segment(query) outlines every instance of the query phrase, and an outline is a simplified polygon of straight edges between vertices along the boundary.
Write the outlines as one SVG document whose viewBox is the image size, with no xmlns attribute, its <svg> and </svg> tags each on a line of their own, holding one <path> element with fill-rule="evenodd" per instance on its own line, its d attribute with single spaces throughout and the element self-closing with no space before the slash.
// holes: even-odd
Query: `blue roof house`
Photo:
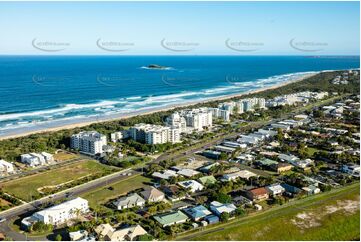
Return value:
<svg viewBox="0 0 361 242">
<path fill-rule="evenodd" d="M 205 217 L 205 221 L 209 222 L 207 223 L 210 224 L 214 224 L 219 222 L 219 217 L 214 215 L 209 215 Z"/>
<path fill-rule="evenodd" d="M 195 221 L 199 221 L 200 220 L 208 215 L 213 214 L 207 208 L 202 205 L 198 205 L 200 206 L 190 207 L 192 208 L 187 208 L 183 210 L 191 219 Z"/>
</svg>

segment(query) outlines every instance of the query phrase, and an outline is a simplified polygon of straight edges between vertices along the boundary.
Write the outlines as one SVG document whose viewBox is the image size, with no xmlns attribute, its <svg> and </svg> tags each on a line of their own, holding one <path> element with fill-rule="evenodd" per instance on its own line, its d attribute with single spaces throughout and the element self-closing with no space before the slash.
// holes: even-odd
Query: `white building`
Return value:
<svg viewBox="0 0 361 242">
<path fill-rule="evenodd" d="M 84 153 L 85 153 L 93 155 L 98 154 L 102 154 L 103 152 L 103 146 L 107 144 L 107 140 L 106 136 L 99 133 L 95 131 L 84 131 L 77 134 L 72 135 L 71 138 L 71 148 L 76 149 Z"/>
<path fill-rule="evenodd" d="M 79 197 L 77 198 L 46 209 L 40 211 L 35 213 L 30 217 L 25 218 L 22 222 L 25 226 L 29 225 L 28 223 L 29 219 L 35 222 L 37 221 L 42 222 L 46 224 L 59 225 L 76 218 L 80 215 L 89 211 L 88 201 Z"/>
<path fill-rule="evenodd" d="M 240 171 L 223 175 L 222 180 L 225 181 L 232 181 L 238 179 L 238 178 L 247 179 L 247 180 L 252 177 L 256 177 L 258 176 L 254 173 L 247 170 L 242 170 Z"/>
<path fill-rule="evenodd" d="M 234 204 L 231 203 L 227 204 L 223 204 L 217 201 L 212 201 L 210 205 L 210 210 L 218 216 L 219 216 L 223 213 L 227 213 L 230 214 L 234 212 L 237 208 Z"/>
<path fill-rule="evenodd" d="M 43 166 L 44 165 L 49 164 L 54 161 L 53 155 L 46 152 L 42 152 L 40 153 L 41 154 L 37 153 L 21 154 L 21 162 L 30 166 L 31 167 Z"/>
<path fill-rule="evenodd" d="M 134 127 L 130 128 L 129 133 L 131 138 L 139 142 L 149 144 L 161 144 L 169 142 L 172 143 L 176 143 L 180 142 L 180 131 L 178 128 L 174 127 L 168 127 L 157 125 L 148 124 L 140 123 L 141 124 L 136 124 Z"/>
<path fill-rule="evenodd" d="M 198 182 L 194 180 L 190 180 L 186 181 L 178 182 L 178 185 L 186 189 L 188 189 L 192 192 L 200 191 L 204 189 L 204 186 Z"/>
<path fill-rule="evenodd" d="M 0 159 L 0 174 L 3 173 L 7 174 L 12 173 L 14 172 L 14 168 L 13 164 L 2 159 Z"/>
<path fill-rule="evenodd" d="M 111 141 L 113 142 L 117 142 L 121 140 L 122 138 L 123 140 L 123 133 L 122 131 L 118 131 L 118 132 L 111 133 Z"/>
<path fill-rule="evenodd" d="M 274 185 L 270 185 L 266 187 L 266 188 L 270 195 L 276 196 L 279 195 L 283 194 L 285 192 L 285 188 L 283 187 L 279 184 L 272 184 Z"/>
<path fill-rule="evenodd" d="M 134 193 L 120 198 L 114 202 L 113 203 L 119 211 L 120 210 L 127 208 L 130 208 L 138 206 L 139 207 L 143 207 L 145 204 L 145 200 L 140 196 L 136 193 Z"/>
<path fill-rule="evenodd" d="M 174 112 L 171 116 L 167 117 L 166 121 L 166 125 L 169 127 L 174 127 L 179 129 L 180 133 L 184 133 L 187 132 L 187 126 L 186 119 L 179 114 L 179 112 Z"/>
<path fill-rule="evenodd" d="M 193 109 L 189 110 L 182 110 L 179 115 L 185 118 L 187 127 L 188 127 L 196 131 L 203 131 L 206 127 L 210 128 L 213 124 L 212 113 L 208 108 L 204 107 L 204 108 Z"/>
<path fill-rule="evenodd" d="M 223 119 L 223 120 L 228 122 L 229 120 L 230 122 L 230 118 L 231 112 L 227 110 L 225 110 L 218 108 L 209 108 L 209 109 L 212 113 L 212 117 L 217 118 Z"/>
</svg>

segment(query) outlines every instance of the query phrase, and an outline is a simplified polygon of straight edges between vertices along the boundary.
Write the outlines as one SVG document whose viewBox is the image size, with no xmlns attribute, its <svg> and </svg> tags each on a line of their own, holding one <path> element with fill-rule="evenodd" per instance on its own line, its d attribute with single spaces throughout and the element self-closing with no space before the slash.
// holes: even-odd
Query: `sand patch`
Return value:
<svg viewBox="0 0 361 242">
<path fill-rule="evenodd" d="M 306 229 L 321 226 L 321 222 L 324 216 L 337 212 L 343 212 L 346 214 L 353 214 L 360 210 L 360 205 L 359 196 L 357 200 L 337 200 L 335 205 L 330 205 L 325 207 L 322 211 L 312 212 L 308 212 L 298 213 L 293 220 L 291 218 L 291 222 L 299 228 L 300 228 L 302 233 L 304 229 Z"/>
<path fill-rule="evenodd" d="M 290 220 L 292 223 L 301 229 L 306 229 L 319 226 L 322 224 L 318 222 L 318 220 L 312 212 L 303 212 L 305 213 L 301 213 L 297 214 L 295 218 Z"/>
</svg>

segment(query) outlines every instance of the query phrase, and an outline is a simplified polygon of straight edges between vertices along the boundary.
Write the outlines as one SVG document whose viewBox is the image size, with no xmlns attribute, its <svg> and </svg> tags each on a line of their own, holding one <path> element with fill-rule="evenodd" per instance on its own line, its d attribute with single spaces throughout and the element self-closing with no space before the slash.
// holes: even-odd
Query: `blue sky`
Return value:
<svg viewBox="0 0 361 242">
<path fill-rule="evenodd" d="M 67 55 L 71 54 L 134 55 L 201 55 L 206 54 L 219 55 L 359 55 L 360 36 L 359 9 L 359 2 L 167 2 L 152 3 L 148 2 L 109 2 L 105 3 L 89 2 L 33 2 L 0 2 L 0 54 Z"/>
</svg>

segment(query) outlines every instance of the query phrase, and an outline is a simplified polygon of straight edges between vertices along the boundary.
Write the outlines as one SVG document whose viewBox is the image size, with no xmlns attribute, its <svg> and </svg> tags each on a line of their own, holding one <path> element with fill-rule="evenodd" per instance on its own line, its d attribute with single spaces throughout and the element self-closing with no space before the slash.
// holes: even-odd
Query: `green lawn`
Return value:
<svg viewBox="0 0 361 242">
<path fill-rule="evenodd" d="M 81 194 L 81 197 L 88 200 L 89 202 L 90 207 L 95 207 L 103 204 L 109 200 L 117 197 L 123 194 L 125 194 L 133 190 L 144 187 L 146 182 L 150 182 L 150 179 L 140 175 L 136 175 L 138 176 L 133 176 L 119 182 L 111 184 L 105 187 L 103 187 L 94 191 L 86 192 L 88 193 Z M 113 187 L 113 190 L 109 189 L 109 187 Z"/>
<path fill-rule="evenodd" d="M 360 229 L 359 188 L 359 183 L 341 189 L 318 195 L 309 197 L 292 203 L 239 219 L 237 219 L 225 224 L 221 224 L 206 228 L 200 232 L 190 233 L 178 238 L 181 240 L 269 240 L 355 240 L 360 238 Z"/>
<path fill-rule="evenodd" d="M 311 156 L 315 155 L 313 154 L 320 151 L 319 149 L 311 147 L 307 147 L 306 150 L 307 154 Z"/>
<path fill-rule="evenodd" d="M 67 182 L 75 180 L 88 175 L 97 175 L 95 174 L 103 175 L 110 172 L 115 169 L 108 166 L 100 164 L 98 162 L 90 160 L 85 160 L 59 168 L 18 179 L 7 182 L 1 184 L 1 188 L 6 192 L 26 201 L 30 201 L 32 196 L 37 196 L 42 195 L 38 192 L 38 188 L 41 188 L 45 186 L 55 186 Z"/>
</svg>

